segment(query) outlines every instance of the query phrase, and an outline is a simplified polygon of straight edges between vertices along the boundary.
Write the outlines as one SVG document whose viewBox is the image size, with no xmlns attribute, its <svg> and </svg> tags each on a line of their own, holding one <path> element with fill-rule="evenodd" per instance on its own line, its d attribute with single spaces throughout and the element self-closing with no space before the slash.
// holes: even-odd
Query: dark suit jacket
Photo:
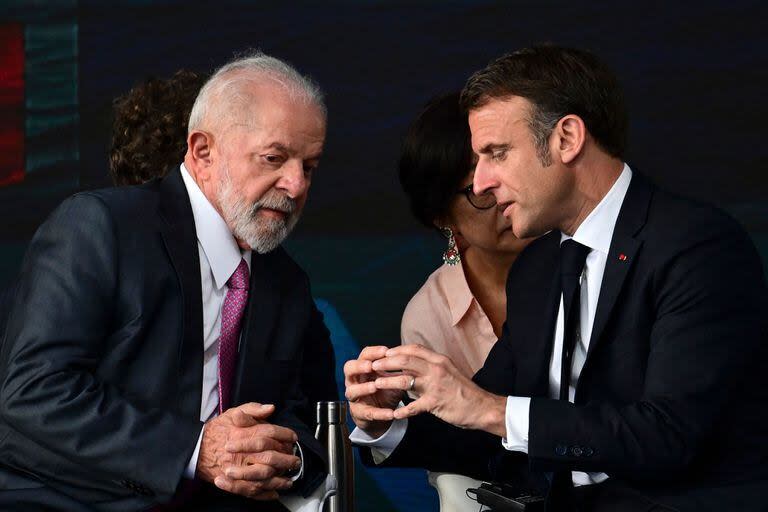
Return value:
<svg viewBox="0 0 768 512">
<path fill-rule="evenodd" d="M 15 296 L 15 290 L 16 284 L 15 280 L 5 288 L 0 290 L 0 341 L 3 339 L 8 318 Z"/>
<path fill-rule="evenodd" d="M 47 220 L 32 240 L 23 268 L 0 359 L 0 489 L 10 490 L 36 486 L 69 496 L 100 510 L 137 510 L 172 498 L 199 437 L 203 358 L 203 326 L 200 270 L 194 221 L 187 192 L 178 171 L 163 179 L 139 186 L 80 193 L 66 200 Z M 308 495 L 324 477 L 324 452 L 313 436 L 314 400 L 335 399 L 334 360 L 328 332 L 312 299 L 307 276 L 281 248 L 265 255 L 253 254 L 248 308 L 244 319 L 232 405 L 253 401 L 277 405 L 271 421 L 296 430 L 305 455 L 305 474 L 293 490 Z"/>
<path fill-rule="evenodd" d="M 498 395 L 531 396 L 528 456 L 504 451 L 497 436 L 455 429 L 427 414 L 410 420 L 406 436 L 386 463 L 473 474 L 478 477 L 526 481 L 533 487 L 541 487 L 544 473 L 559 470 L 604 472 L 660 502 L 684 510 L 767 510 L 768 502 L 768 470 L 768 395 L 764 377 L 768 374 L 768 302 L 762 265 L 748 236 L 736 222 L 713 208 L 668 195 L 635 173 L 617 220 L 602 284 L 587 359 L 579 379 L 574 404 L 548 398 L 548 374 L 559 295 L 558 264 L 560 232 L 551 232 L 532 243 L 519 257 L 509 274 L 507 321 L 503 332 L 474 381 Z M 463 446 L 459 454 L 447 446 Z"/>
</svg>

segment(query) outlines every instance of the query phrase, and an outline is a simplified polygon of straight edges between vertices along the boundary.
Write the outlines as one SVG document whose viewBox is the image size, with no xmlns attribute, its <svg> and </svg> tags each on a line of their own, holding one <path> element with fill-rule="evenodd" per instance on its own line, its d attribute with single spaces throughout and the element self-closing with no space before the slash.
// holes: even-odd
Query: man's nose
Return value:
<svg viewBox="0 0 768 512">
<path fill-rule="evenodd" d="M 473 191 L 475 195 L 480 195 L 491 192 L 494 187 L 494 182 L 490 171 L 487 164 L 481 159 L 479 160 L 475 168 L 473 180 Z"/>
<path fill-rule="evenodd" d="M 290 198 L 294 199 L 305 193 L 310 184 L 304 171 L 303 162 L 292 160 L 285 164 L 281 170 L 283 174 L 276 184 L 276 188 L 284 190 Z"/>
</svg>

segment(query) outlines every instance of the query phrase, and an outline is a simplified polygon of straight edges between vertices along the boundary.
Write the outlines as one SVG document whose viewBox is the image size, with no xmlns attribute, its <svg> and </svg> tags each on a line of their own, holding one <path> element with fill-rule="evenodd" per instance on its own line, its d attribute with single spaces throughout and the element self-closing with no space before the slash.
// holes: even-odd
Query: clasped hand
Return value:
<svg viewBox="0 0 768 512">
<path fill-rule="evenodd" d="M 484 430 L 501 436 L 505 436 L 504 413 L 506 398 L 485 391 L 460 372 L 449 358 L 419 345 L 405 345 L 392 348 L 381 346 L 365 347 L 357 360 L 348 361 L 345 366 L 346 397 L 351 402 L 350 411 L 356 425 L 373 437 L 378 437 L 386 431 L 393 420 L 411 417 L 426 412 L 458 427 Z M 407 390 L 417 399 L 401 407 L 397 407 Z"/>
<path fill-rule="evenodd" d="M 222 490 L 260 500 L 278 499 L 278 491 L 290 488 L 292 484 L 291 478 L 285 476 L 286 472 L 300 468 L 301 459 L 294 455 L 294 444 L 298 438 L 293 430 L 265 422 L 274 411 L 274 406 L 248 403 L 230 409 L 205 423 L 198 459 L 196 477 L 213 483 Z"/>
</svg>

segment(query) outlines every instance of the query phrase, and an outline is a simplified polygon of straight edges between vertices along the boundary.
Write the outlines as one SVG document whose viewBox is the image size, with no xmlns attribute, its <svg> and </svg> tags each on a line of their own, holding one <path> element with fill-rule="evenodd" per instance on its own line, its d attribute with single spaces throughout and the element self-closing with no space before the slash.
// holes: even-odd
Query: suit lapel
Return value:
<svg viewBox="0 0 768 512">
<path fill-rule="evenodd" d="M 649 205 L 652 195 L 652 187 L 645 178 L 638 174 L 634 173 L 622 205 L 614 231 L 603 277 L 588 350 L 587 359 L 594 352 L 600 341 L 606 326 L 616 305 L 617 301 L 626 279 L 635 261 L 643 242 L 635 237 L 645 223 Z"/>
<path fill-rule="evenodd" d="M 200 268 L 194 219 L 188 195 L 178 168 L 160 182 L 160 200 L 159 211 L 162 219 L 160 232 L 181 288 L 183 308 L 182 319 L 183 333 L 178 356 L 178 368 L 177 397 L 181 411 L 199 417 L 202 383 L 203 349 L 203 319 Z"/>
<path fill-rule="evenodd" d="M 520 361 L 516 368 L 519 377 L 517 381 L 523 386 L 530 386 L 515 392 L 526 393 L 530 396 L 546 396 L 548 392 L 549 364 L 553 348 L 555 324 L 560 298 L 559 261 L 559 250 L 560 232 L 552 231 L 541 242 L 541 250 L 526 256 L 533 258 L 532 264 L 535 268 L 526 267 L 526 275 L 519 277 L 523 280 L 533 280 L 529 283 L 511 283 L 513 287 L 519 286 L 525 293 L 515 294 L 518 299 L 509 310 L 509 315 L 516 320 L 509 326 L 513 344 L 518 335 L 526 332 L 526 337 L 530 336 L 531 342 L 526 344 L 525 349 L 519 351 Z"/>
<path fill-rule="evenodd" d="M 240 391 L 246 379 L 255 377 L 248 372 L 248 368 L 256 368 L 269 356 L 268 351 L 280 309 L 281 295 L 279 278 L 270 262 L 273 258 L 271 254 L 261 255 L 253 252 L 252 256 L 248 302 L 239 345 L 238 360 L 233 396 L 234 400 L 239 400 Z"/>
</svg>

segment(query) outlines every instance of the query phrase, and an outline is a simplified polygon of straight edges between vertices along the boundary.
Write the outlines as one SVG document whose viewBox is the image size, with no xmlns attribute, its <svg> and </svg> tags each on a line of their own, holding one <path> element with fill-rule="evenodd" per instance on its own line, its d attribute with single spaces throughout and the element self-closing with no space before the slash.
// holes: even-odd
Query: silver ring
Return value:
<svg viewBox="0 0 768 512">
<path fill-rule="evenodd" d="M 412 376 L 411 379 L 408 389 L 408 391 L 410 391 L 414 389 L 416 378 Z"/>
</svg>

